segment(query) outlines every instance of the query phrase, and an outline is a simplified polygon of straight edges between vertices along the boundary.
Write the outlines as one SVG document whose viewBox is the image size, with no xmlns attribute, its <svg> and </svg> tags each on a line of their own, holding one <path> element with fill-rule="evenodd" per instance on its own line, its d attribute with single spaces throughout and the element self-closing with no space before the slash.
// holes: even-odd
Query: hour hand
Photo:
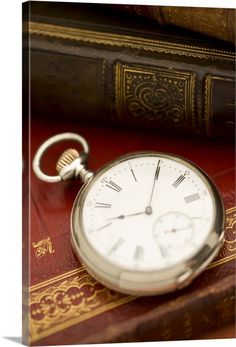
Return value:
<svg viewBox="0 0 236 347">
<path fill-rule="evenodd" d="M 121 219 L 125 219 L 123 218 L 139 215 L 147 213 L 144 211 L 140 212 L 124 215 L 125 214 L 123 214 L 116 217 L 108 218 L 107 220 Z"/>
</svg>

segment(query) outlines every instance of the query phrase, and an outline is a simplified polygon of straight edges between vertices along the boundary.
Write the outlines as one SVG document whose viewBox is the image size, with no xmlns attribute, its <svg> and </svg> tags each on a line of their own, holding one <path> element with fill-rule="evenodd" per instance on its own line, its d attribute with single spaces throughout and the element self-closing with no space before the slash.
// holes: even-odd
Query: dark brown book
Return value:
<svg viewBox="0 0 236 347">
<path fill-rule="evenodd" d="M 218 40 L 213 40 L 201 35 L 194 35 L 180 29 L 165 28 L 154 21 L 140 17 L 126 13 L 118 16 L 117 11 L 105 5 L 95 5 L 31 2 L 29 6 L 29 22 L 24 24 L 29 35 L 25 34 L 25 46 L 30 46 L 31 78 L 31 100 L 32 110 L 40 115 L 46 112 L 56 119 L 60 116 L 73 117 L 79 120 L 93 121 L 99 123 L 113 123 L 126 126 L 156 129 L 157 133 L 164 130 L 229 139 L 234 137 L 235 113 L 235 57 L 234 46 Z"/>
<path fill-rule="evenodd" d="M 166 25 L 173 25 L 178 26 L 198 32 L 214 37 L 234 43 L 235 43 L 235 9 L 216 8 L 182 7 L 150 5 L 112 5 L 120 10 L 124 10 L 157 20 L 159 24 Z"/>
</svg>

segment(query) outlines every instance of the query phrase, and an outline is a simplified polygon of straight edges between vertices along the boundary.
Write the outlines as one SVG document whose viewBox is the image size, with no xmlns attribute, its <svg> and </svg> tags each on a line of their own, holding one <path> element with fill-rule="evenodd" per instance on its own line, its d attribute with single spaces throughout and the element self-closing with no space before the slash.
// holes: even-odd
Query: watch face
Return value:
<svg viewBox="0 0 236 347">
<path fill-rule="evenodd" d="M 160 154 L 139 154 L 121 159 L 109 165 L 96 174 L 84 191 L 82 200 L 78 199 L 75 204 L 80 204 L 80 228 L 85 238 L 94 251 L 106 261 L 116 267 L 130 271 L 156 271 L 166 269 L 192 258 L 202 248 L 212 229 L 215 218 L 215 204 L 211 189 L 204 175 L 194 166 L 181 159 Z"/>
</svg>

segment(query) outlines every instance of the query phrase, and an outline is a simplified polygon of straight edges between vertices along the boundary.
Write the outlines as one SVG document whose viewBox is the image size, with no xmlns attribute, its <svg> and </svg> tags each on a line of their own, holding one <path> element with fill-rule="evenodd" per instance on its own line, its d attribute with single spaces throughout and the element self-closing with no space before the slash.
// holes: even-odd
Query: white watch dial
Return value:
<svg viewBox="0 0 236 347">
<path fill-rule="evenodd" d="M 213 199 L 207 185 L 201 175 L 191 168 L 191 165 L 185 165 L 180 161 L 155 155 L 145 156 L 139 156 L 121 161 L 93 180 L 85 198 L 81 215 L 81 225 L 85 236 L 95 251 L 108 261 L 121 268 L 133 271 L 153 271 L 167 268 L 191 258 L 202 247 L 210 232 L 214 221 L 214 206 Z"/>
</svg>

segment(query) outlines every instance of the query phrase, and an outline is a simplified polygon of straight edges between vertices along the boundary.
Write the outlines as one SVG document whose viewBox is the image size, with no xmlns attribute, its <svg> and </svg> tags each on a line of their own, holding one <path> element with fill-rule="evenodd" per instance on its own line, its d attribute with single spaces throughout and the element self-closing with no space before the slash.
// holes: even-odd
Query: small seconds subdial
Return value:
<svg viewBox="0 0 236 347">
<path fill-rule="evenodd" d="M 173 252 L 179 252 L 179 248 L 190 248 L 191 249 L 194 245 L 192 240 L 193 240 L 195 228 L 192 219 L 185 214 L 181 212 L 170 212 L 165 214 L 158 217 L 154 224 L 153 229 L 153 234 L 155 241 L 158 243 L 164 257 Z"/>
</svg>

